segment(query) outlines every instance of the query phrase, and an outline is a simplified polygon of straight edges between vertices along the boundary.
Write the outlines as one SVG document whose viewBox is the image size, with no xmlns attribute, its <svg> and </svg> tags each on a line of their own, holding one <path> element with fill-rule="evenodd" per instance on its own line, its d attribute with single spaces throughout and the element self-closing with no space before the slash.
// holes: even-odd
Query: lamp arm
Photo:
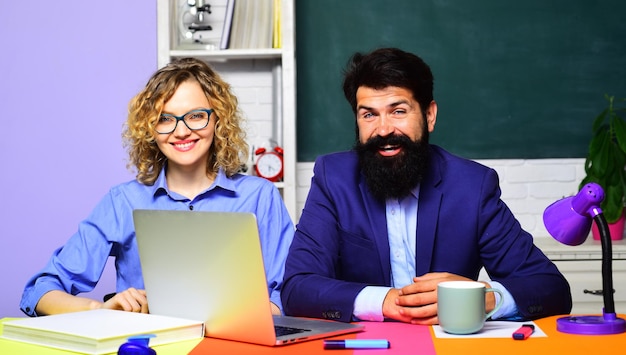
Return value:
<svg viewBox="0 0 626 355">
<path fill-rule="evenodd" d="M 603 213 L 599 213 L 593 217 L 593 218 L 597 225 L 600 233 L 600 238 L 602 250 L 602 277 L 603 287 L 604 313 L 615 313 L 614 298 L 614 293 L 612 275 L 612 247 L 609 228 Z"/>
</svg>

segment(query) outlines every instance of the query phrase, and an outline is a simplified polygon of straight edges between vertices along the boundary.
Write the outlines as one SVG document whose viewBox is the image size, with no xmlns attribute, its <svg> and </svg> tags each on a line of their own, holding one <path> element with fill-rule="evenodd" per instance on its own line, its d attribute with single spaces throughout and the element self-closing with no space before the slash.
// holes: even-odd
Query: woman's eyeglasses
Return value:
<svg viewBox="0 0 626 355">
<path fill-rule="evenodd" d="M 213 109 L 199 109 L 197 110 L 193 110 L 181 116 L 177 116 L 170 114 L 161 114 L 155 128 L 156 132 L 160 134 L 168 134 L 173 132 L 176 130 L 178 122 L 181 121 L 185 124 L 188 129 L 193 130 L 199 130 L 204 128 L 208 125 L 211 114 L 214 112 Z"/>
</svg>

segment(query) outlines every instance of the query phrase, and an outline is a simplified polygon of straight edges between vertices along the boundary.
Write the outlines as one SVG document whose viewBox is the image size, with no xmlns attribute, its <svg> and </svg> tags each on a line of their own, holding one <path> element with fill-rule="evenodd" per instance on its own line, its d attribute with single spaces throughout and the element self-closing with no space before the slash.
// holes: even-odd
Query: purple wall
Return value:
<svg viewBox="0 0 626 355">
<path fill-rule="evenodd" d="M 126 117 L 127 104 L 133 95 L 140 90 L 157 67 L 156 52 L 156 1 L 148 0 L 133 1 L 117 0 L 98 3 L 73 0 L 55 2 L 37 0 L 26 3 L 18 1 L 1 1 L 0 6 L 0 96 L 1 117 L 0 162 L 0 317 L 23 316 L 18 306 L 24 284 L 28 278 L 43 266 L 55 248 L 61 245 L 75 232 L 78 222 L 84 218 L 112 185 L 131 179 L 135 176 L 126 169 L 126 154 L 121 144 L 121 129 Z M 102 281 L 91 295 L 96 298 L 114 290 L 113 268 L 109 265 Z"/>
</svg>

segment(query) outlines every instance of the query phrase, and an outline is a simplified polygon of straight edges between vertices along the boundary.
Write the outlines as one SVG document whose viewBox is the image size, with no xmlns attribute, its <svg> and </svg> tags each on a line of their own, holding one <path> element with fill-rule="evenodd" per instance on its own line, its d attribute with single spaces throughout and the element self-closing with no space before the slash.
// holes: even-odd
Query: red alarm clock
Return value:
<svg viewBox="0 0 626 355">
<path fill-rule="evenodd" d="M 277 182 L 283 178 L 283 148 L 276 146 L 273 151 L 269 151 L 264 148 L 258 148 L 254 154 L 258 156 L 254 167 L 257 175 L 273 182 Z"/>
</svg>

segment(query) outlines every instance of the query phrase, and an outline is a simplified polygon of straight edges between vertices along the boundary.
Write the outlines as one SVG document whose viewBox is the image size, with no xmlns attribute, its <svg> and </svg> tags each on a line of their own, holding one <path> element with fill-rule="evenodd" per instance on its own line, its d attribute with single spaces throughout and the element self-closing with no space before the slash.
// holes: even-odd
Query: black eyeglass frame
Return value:
<svg viewBox="0 0 626 355">
<path fill-rule="evenodd" d="M 197 109 L 188 112 L 180 116 L 176 116 L 171 114 L 162 113 L 159 117 L 160 122 L 161 117 L 174 118 L 176 121 L 173 128 L 171 130 L 164 132 L 159 131 L 157 128 L 159 121 L 155 126 L 155 131 L 159 134 L 169 134 L 175 131 L 179 122 L 182 121 L 188 129 L 194 131 L 203 129 L 207 127 L 210 120 L 211 116 L 215 111 L 212 109 Z M 194 128 L 190 127 L 185 118 L 189 115 L 195 112 L 204 112 L 208 114 L 206 122 L 202 127 Z"/>
</svg>

